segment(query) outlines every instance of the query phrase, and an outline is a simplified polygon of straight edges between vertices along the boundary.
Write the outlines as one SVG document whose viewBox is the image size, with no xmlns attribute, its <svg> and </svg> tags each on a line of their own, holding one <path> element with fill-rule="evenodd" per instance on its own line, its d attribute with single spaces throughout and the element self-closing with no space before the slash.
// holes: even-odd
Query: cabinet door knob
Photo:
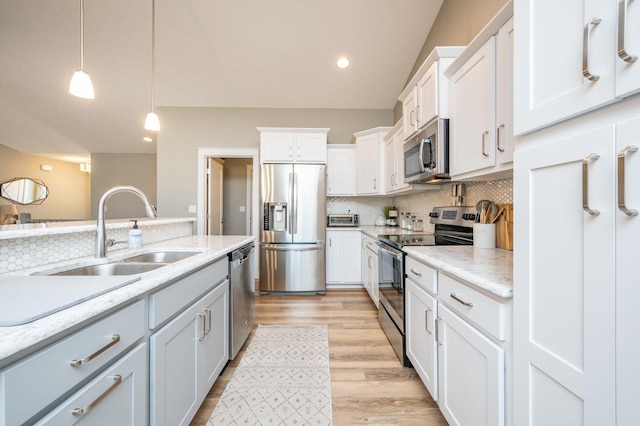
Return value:
<svg viewBox="0 0 640 426">
<path fill-rule="evenodd" d="M 583 38 L 583 76 L 590 81 L 594 82 L 599 80 L 600 76 L 596 74 L 592 74 L 589 70 L 589 46 L 591 34 L 591 27 L 597 25 L 601 22 L 601 18 L 593 18 L 592 20 L 584 25 Z"/>
</svg>

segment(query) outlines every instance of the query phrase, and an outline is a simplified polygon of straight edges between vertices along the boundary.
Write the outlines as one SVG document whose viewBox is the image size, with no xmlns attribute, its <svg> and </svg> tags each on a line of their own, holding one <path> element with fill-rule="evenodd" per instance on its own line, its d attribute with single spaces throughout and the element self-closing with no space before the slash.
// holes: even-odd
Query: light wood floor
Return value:
<svg viewBox="0 0 640 426">
<path fill-rule="evenodd" d="M 403 368 L 378 324 L 377 311 L 366 291 L 362 290 L 329 290 L 325 296 L 274 295 L 256 296 L 256 324 L 319 324 L 328 325 L 330 360 L 333 424 L 337 426 L 348 425 L 410 425 L 433 426 L 448 425 L 413 368 Z M 241 358 L 244 351 L 244 346 L 236 359 L 230 362 L 213 387 L 191 424 L 196 426 L 205 425 Z"/>
</svg>

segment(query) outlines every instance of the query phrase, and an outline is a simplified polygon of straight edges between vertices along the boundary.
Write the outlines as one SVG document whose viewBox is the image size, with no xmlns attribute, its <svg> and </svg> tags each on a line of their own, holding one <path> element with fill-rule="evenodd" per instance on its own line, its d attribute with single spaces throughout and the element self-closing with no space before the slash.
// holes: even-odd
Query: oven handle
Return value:
<svg viewBox="0 0 640 426">
<path fill-rule="evenodd" d="M 388 249 L 385 247 L 384 247 L 382 243 L 378 242 L 376 242 L 380 251 L 384 252 L 395 258 L 395 259 L 402 260 L 402 253 L 397 253 Z"/>
</svg>

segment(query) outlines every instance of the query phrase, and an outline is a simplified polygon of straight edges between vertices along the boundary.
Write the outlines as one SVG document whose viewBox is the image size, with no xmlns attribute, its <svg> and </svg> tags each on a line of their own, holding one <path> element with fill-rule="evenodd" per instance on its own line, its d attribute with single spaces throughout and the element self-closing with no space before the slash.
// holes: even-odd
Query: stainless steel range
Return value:
<svg viewBox="0 0 640 426">
<path fill-rule="evenodd" d="M 435 207 L 429 215 L 431 223 L 435 224 L 434 233 L 410 233 L 379 235 L 378 239 L 379 275 L 379 298 L 381 306 L 379 310 L 379 322 L 396 353 L 404 366 L 412 366 L 405 353 L 405 320 L 404 316 L 405 308 L 404 292 L 405 280 L 405 253 L 402 248 L 409 246 L 460 245 L 473 245 L 473 224 L 476 218 L 476 212 L 474 207 L 457 207 Z"/>
</svg>

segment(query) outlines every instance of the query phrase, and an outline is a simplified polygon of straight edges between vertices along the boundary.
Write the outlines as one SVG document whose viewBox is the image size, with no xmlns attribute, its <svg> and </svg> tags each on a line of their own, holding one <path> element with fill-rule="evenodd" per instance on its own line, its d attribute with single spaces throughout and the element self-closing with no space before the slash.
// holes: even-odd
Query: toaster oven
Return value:
<svg viewBox="0 0 640 426">
<path fill-rule="evenodd" d="M 332 227 L 355 227 L 359 226 L 359 218 L 358 214 L 329 214 L 327 217 L 327 226 Z"/>
</svg>

